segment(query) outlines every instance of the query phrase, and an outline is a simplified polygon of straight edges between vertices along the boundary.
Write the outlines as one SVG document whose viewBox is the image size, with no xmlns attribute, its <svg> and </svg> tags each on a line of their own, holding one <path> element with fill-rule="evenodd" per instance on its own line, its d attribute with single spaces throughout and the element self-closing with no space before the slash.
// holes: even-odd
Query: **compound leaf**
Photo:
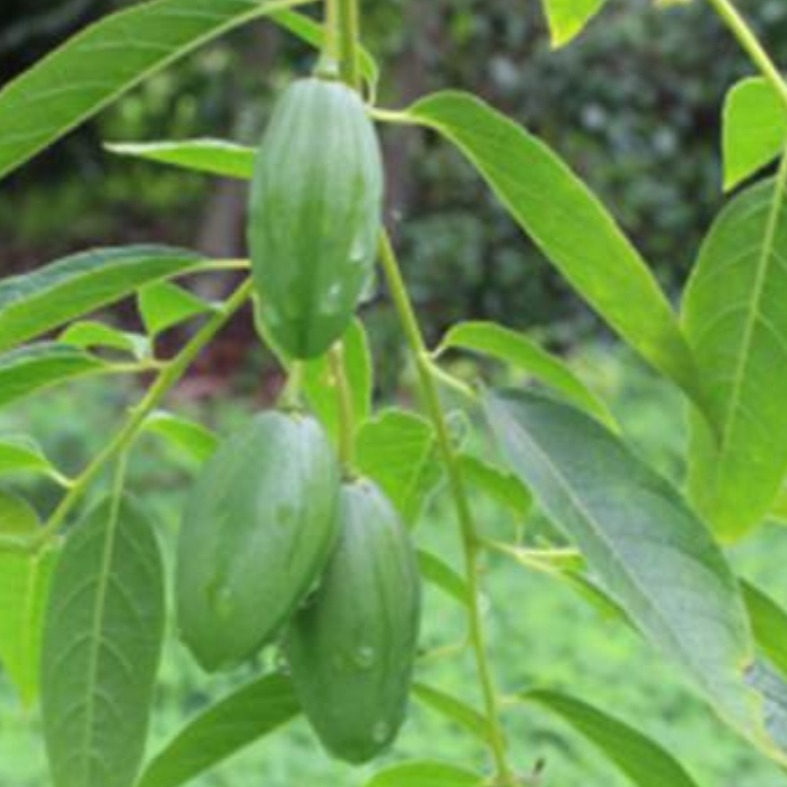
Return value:
<svg viewBox="0 0 787 787">
<path fill-rule="evenodd" d="M 8 349 L 20 343 L 37 337 L 74 319 L 113 303 L 130 294 L 145 283 L 172 276 L 197 268 L 204 258 L 192 252 L 161 246 L 131 246 L 109 249 L 100 249 L 71 256 L 37 269 L 29 273 L 0 281 L 0 350 Z"/>
<path fill-rule="evenodd" d="M 305 0 L 152 0 L 113 14 L 81 31 L 0 91 L 0 178 L 15 169 L 78 125 L 91 117 L 147 78 L 199 46 L 243 24 L 273 12 L 304 4 Z"/>
</svg>

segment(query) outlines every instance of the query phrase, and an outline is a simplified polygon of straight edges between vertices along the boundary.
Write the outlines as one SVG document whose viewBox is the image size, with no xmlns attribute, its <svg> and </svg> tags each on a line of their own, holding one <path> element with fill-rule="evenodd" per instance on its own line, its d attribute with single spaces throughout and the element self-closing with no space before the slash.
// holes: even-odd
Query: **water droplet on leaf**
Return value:
<svg viewBox="0 0 787 787">
<path fill-rule="evenodd" d="M 376 654 L 373 647 L 366 645 L 362 645 L 355 650 L 354 657 L 354 661 L 356 665 L 362 669 L 370 669 L 374 664 L 376 660 Z"/>
<path fill-rule="evenodd" d="M 387 741 L 390 734 L 391 728 L 386 720 L 378 720 L 374 725 L 372 731 L 372 737 L 375 743 L 381 744 Z"/>
</svg>

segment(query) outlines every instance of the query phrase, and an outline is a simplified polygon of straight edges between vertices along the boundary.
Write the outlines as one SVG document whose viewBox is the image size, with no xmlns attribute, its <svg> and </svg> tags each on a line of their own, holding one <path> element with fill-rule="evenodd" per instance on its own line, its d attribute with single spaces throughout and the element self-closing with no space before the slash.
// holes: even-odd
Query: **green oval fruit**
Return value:
<svg viewBox="0 0 787 787">
<path fill-rule="evenodd" d="M 392 505 L 376 486 L 364 480 L 343 487 L 340 499 L 341 528 L 338 545 L 329 562 L 319 588 L 293 620 L 285 638 L 285 651 L 299 699 L 312 725 L 326 748 L 338 758 L 354 763 L 369 761 L 387 747 L 395 738 L 405 717 L 417 642 L 420 614 L 420 577 L 415 554 L 408 533 Z"/>
<path fill-rule="evenodd" d="M 257 155 L 250 207 L 248 233 L 254 278 L 261 297 L 261 319 L 276 343 L 294 358 L 311 358 L 323 354 L 346 330 L 373 270 L 381 222 L 383 175 L 378 139 L 359 94 L 342 83 L 310 78 L 297 81 L 289 87 L 277 104 Z"/>
<path fill-rule="evenodd" d="M 258 416 L 223 443 L 207 463 L 188 500 L 179 537 L 177 561 L 176 596 L 181 636 L 201 665 L 209 671 L 230 667 L 254 654 L 277 635 L 314 584 L 332 552 L 338 531 L 337 507 L 339 484 L 339 467 L 324 432 L 314 419 L 273 412 Z"/>
</svg>

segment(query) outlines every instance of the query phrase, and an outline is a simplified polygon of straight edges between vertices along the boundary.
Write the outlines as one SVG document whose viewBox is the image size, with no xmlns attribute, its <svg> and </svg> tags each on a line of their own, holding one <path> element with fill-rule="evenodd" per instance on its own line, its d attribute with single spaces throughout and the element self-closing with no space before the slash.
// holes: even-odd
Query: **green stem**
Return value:
<svg viewBox="0 0 787 787">
<path fill-rule="evenodd" d="M 333 67 L 339 60 L 340 55 L 338 35 L 339 25 L 339 0 L 324 0 L 324 42 L 323 46 L 322 57 L 329 69 Z"/>
<path fill-rule="evenodd" d="M 775 64 L 754 33 L 749 25 L 730 0 L 707 0 L 732 32 L 744 50 L 777 92 L 787 110 L 787 85 Z"/>
<path fill-rule="evenodd" d="M 466 580 L 471 600 L 469 615 L 469 632 L 482 691 L 486 714 L 490 729 L 490 744 L 497 771 L 498 784 L 514 785 L 513 773 L 507 759 L 505 738 L 500 721 L 496 689 L 487 655 L 480 603 L 478 556 L 481 548 L 460 469 L 451 439 L 448 424 L 440 402 L 434 367 L 408 293 L 389 237 L 383 232 L 380 245 L 381 261 L 394 304 L 398 312 L 409 348 L 415 358 L 421 391 L 426 409 L 435 429 L 439 448 L 446 470 L 451 492 L 460 524 L 465 562 Z"/>
<path fill-rule="evenodd" d="M 252 281 L 248 278 L 210 318 L 172 360 L 168 362 L 138 405 L 132 409 L 129 417 L 110 442 L 75 480 L 71 487 L 40 532 L 37 541 L 39 546 L 54 537 L 74 507 L 105 466 L 130 446 L 150 413 L 155 410 L 172 387 L 178 382 L 197 356 L 216 334 L 251 296 L 253 289 Z"/>
<path fill-rule="evenodd" d="M 338 0 L 338 49 L 341 79 L 356 90 L 360 87 L 359 53 L 358 48 L 360 36 L 360 24 L 357 0 Z"/>
<path fill-rule="evenodd" d="M 351 472 L 354 464 L 355 418 L 351 388 L 347 377 L 344 356 L 344 350 L 341 342 L 337 342 L 330 350 L 328 356 L 328 361 L 332 378 L 336 389 L 338 403 L 339 423 L 339 453 L 340 459 L 346 470 Z"/>
<path fill-rule="evenodd" d="M 303 361 L 295 360 L 289 366 L 287 370 L 288 376 L 286 383 L 281 393 L 277 402 L 277 406 L 283 409 L 296 410 L 300 409 L 304 374 L 305 370 Z"/>
</svg>

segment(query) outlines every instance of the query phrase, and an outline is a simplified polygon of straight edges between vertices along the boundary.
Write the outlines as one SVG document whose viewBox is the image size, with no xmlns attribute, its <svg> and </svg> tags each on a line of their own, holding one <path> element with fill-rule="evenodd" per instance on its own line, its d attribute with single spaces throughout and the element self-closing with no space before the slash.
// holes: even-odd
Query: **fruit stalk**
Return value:
<svg viewBox="0 0 787 787">
<path fill-rule="evenodd" d="M 491 668 L 487 656 L 480 601 L 480 591 L 478 573 L 478 557 L 481 547 L 465 487 L 452 443 L 449 428 L 439 397 L 438 384 L 430 354 L 426 346 L 419 323 L 411 302 L 389 237 L 383 232 L 380 245 L 380 253 L 383 270 L 411 352 L 415 358 L 421 391 L 426 409 L 436 431 L 439 449 L 446 468 L 450 487 L 461 529 L 466 577 L 471 603 L 469 614 L 470 637 L 483 696 L 487 720 L 490 728 L 490 747 L 495 761 L 498 783 L 502 785 L 515 785 L 513 773 L 507 759 L 505 737 L 500 721 L 498 699 Z"/>
<path fill-rule="evenodd" d="M 461 529 L 467 583 L 471 599 L 469 614 L 469 631 L 490 730 L 490 746 L 495 763 L 497 780 L 500 785 L 514 785 L 516 781 L 507 757 L 505 739 L 499 716 L 497 694 L 487 654 L 479 599 L 478 558 L 480 546 L 475 525 L 460 470 L 455 455 L 446 418 L 441 405 L 433 363 L 416 316 L 391 243 L 384 229 L 381 233 L 380 254 L 383 268 L 410 350 L 415 358 L 424 403 L 436 431 L 439 449 L 445 465 Z M 338 0 L 339 17 L 337 30 L 339 38 L 340 71 L 348 84 L 358 88 L 357 74 L 359 27 L 358 0 Z"/>
<path fill-rule="evenodd" d="M 342 342 L 338 342 L 329 351 L 328 360 L 338 402 L 339 422 L 339 457 L 345 471 L 351 471 L 354 463 L 355 425 L 355 417 L 353 405 L 352 394 L 347 376 L 344 357 L 344 350 Z"/>
</svg>

